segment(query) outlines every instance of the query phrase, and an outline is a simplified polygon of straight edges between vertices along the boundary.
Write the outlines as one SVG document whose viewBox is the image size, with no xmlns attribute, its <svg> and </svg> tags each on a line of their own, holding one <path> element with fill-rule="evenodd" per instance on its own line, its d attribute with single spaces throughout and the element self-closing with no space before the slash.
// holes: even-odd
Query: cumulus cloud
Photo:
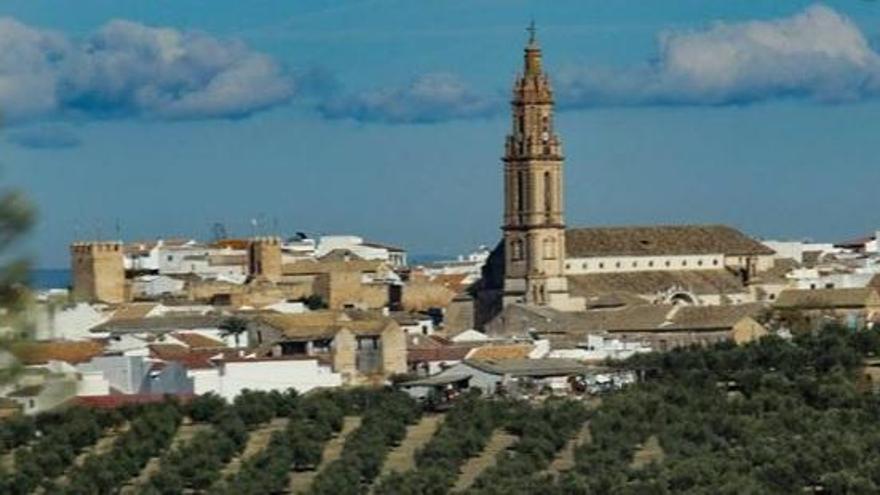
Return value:
<svg viewBox="0 0 880 495">
<path fill-rule="evenodd" d="M 293 93 L 293 83 L 276 61 L 269 56 L 255 51 L 238 41 L 218 39 L 204 33 L 146 26 L 123 20 L 112 21 L 82 40 L 75 40 L 56 32 L 31 27 L 10 18 L 0 18 L 0 110 L 7 122 L 72 113 L 110 117 L 135 116 L 166 119 L 231 118 L 242 117 L 287 101 Z"/>
<path fill-rule="evenodd" d="M 21 147 L 33 149 L 52 149 L 52 150 L 73 148 L 77 147 L 81 144 L 81 140 L 69 127 L 55 124 L 45 124 L 17 130 L 8 135 L 7 140 Z"/>
<path fill-rule="evenodd" d="M 430 73 L 418 77 L 405 86 L 371 90 L 329 98 L 319 105 L 319 111 L 327 118 L 349 118 L 366 122 L 403 123 L 431 123 L 449 120 L 489 116 L 499 109 L 500 98 L 477 93 L 454 75 L 446 73 Z"/>
<path fill-rule="evenodd" d="M 718 105 L 755 102 L 779 97 L 801 97 L 823 102 L 845 102 L 880 96 L 880 58 L 863 34 L 852 21 L 827 6 L 814 5 L 790 17 L 774 20 L 737 23 L 717 23 L 702 31 L 666 32 L 659 36 L 659 53 L 655 61 L 642 66 L 624 69 L 576 68 L 563 71 L 557 79 L 557 92 L 562 106 L 577 107 L 612 105 L 654 105 L 673 104 Z"/>
</svg>

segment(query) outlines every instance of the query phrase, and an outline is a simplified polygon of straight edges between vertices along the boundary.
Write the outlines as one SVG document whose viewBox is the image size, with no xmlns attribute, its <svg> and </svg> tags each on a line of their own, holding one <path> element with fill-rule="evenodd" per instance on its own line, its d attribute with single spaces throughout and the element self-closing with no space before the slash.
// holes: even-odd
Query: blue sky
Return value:
<svg viewBox="0 0 880 495">
<path fill-rule="evenodd" d="M 476 0 L 439 2 L 375 1 L 78 0 L 74 11 L 55 0 L 5 0 L 0 7 L 0 106 L 4 115 L 0 172 L 3 182 L 26 189 L 42 213 L 30 243 L 42 267 L 65 267 L 71 239 L 118 236 L 133 239 L 178 235 L 209 237 L 212 223 L 222 221 L 233 235 L 252 234 L 251 218 L 261 218 L 260 232 L 358 233 L 377 240 L 401 244 L 416 253 L 456 253 L 499 238 L 502 139 L 509 126 L 505 101 L 520 60 L 526 24 L 534 16 L 560 104 L 557 124 L 567 155 L 567 220 L 570 225 L 720 222 L 762 237 L 836 239 L 880 228 L 876 204 L 880 149 L 880 3 L 854 0 L 823 3 L 769 0 L 588 0 L 541 2 Z"/>
</svg>

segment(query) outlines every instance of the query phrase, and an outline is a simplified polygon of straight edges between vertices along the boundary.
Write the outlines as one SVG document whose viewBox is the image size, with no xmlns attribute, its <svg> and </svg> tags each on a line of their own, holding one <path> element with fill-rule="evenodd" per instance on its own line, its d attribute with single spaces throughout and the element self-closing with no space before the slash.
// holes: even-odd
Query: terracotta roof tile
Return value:
<svg viewBox="0 0 880 495">
<path fill-rule="evenodd" d="M 10 351 L 24 364 L 29 365 L 44 364 L 51 360 L 56 360 L 76 364 L 87 362 L 93 358 L 102 354 L 106 345 L 97 341 L 54 341 L 52 342 L 28 342 L 14 345 Z"/>
<path fill-rule="evenodd" d="M 566 254 L 568 258 L 604 256 L 649 256 L 701 254 L 750 255 L 770 255 L 775 252 L 764 245 L 733 228 L 722 225 L 670 225 L 666 226 L 647 226 L 588 228 L 570 229 L 566 231 Z"/>
<path fill-rule="evenodd" d="M 128 303 L 118 306 L 111 318 L 111 321 L 129 320 L 140 319 L 144 318 L 160 304 L 157 303 Z"/>
<path fill-rule="evenodd" d="M 226 347 L 225 342 L 196 332 L 176 332 L 171 334 L 176 339 L 182 342 L 191 349 L 216 348 L 222 348 Z"/>
<path fill-rule="evenodd" d="M 649 271 L 606 273 L 598 273 L 568 276 L 570 291 L 574 296 L 593 297 L 611 293 L 626 293 L 644 295 L 656 294 L 675 287 L 690 291 L 698 295 L 709 294 L 731 294 L 748 292 L 740 279 L 726 270 L 710 270 L 670 271 L 656 270 Z"/>
<path fill-rule="evenodd" d="M 407 350 L 407 361 L 411 363 L 419 362 L 440 361 L 459 361 L 465 359 L 473 348 L 470 346 L 441 346 L 432 348 L 415 348 Z"/>
<path fill-rule="evenodd" d="M 490 361 L 494 361 L 514 359 L 527 359 L 534 348 L 531 344 L 503 344 L 501 345 L 490 345 L 474 348 L 468 355 L 468 359 Z"/>
<path fill-rule="evenodd" d="M 880 305 L 880 299 L 876 290 L 872 287 L 859 288 L 819 289 L 812 290 L 806 289 L 789 289 L 781 292 L 774 303 L 774 307 L 785 309 L 795 308 L 804 309 L 862 308 L 868 305 Z"/>
</svg>

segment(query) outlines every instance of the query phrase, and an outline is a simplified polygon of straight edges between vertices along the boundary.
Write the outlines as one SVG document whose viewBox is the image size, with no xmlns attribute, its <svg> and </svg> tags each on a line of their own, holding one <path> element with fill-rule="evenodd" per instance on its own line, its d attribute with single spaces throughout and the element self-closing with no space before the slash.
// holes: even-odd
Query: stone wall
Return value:
<svg viewBox="0 0 880 495">
<path fill-rule="evenodd" d="M 410 311 L 422 311 L 432 308 L 446 308 L 452 302 L 456 295 L 454 291 L 439 283 L 419 280 L 414 280 L 406 284 L 402 289 L 401 304 L 403 310 Z"/>
<path fill-rule="evenodd" d="M 73 244 L 70 249 L 71 259 L 71 270 L 73 278 L 73 298 L 78 301 L 114 303 L 121 303 L 126 301 L 126 287 L 122 244 L 118 242 L 86 242 Z"/>
<path fill-rule="evenodd" d="M 314 294 L 320 296 L 329 309 L 342 309 L 348 307 L 355 307 L 365 309 L 376 309 L 386 307 L 389 302 L 389 290 L 386 284 L 364 284 L 362 280 L 363 276 L 360 272 L 344 271 L 319 274 L 314 280 Z"/>
</svg>

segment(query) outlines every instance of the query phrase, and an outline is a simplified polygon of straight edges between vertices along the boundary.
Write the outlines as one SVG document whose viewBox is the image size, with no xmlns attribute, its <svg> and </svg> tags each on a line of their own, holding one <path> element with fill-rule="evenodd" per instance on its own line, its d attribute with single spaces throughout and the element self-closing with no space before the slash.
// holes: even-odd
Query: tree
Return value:
<svg viewBox="0 0 880 495">
<path fill-rule="evenodd" d="M 219 327 L 222 333 L 220 334 L 224 337 L 233 336 L 235 341 L 235 346 L 240 348 L 240 335 L 248 331 L 249 323 L 247 319 L 233 316 L 225 319 L 220 323 Z"/>
<path fill-rule="evenodd" d="M 16 378 L 21 367 L 17 360 L 13 358 L 9 350 L 16 342 L 27 337 L 26 326 L 21 318 L 28 300 L 28 291 L 26 287 L 30 266 L 28 259 L 8 254 L 31 227 L 35 217 L 34 209 L 21 193 L 14 191 L 0 192 L 0 264 L 0 308 L 2 312 L 3 326 L 14 329 L 0 336 L 0 384 L 9 383 Z"/>
</svg>

